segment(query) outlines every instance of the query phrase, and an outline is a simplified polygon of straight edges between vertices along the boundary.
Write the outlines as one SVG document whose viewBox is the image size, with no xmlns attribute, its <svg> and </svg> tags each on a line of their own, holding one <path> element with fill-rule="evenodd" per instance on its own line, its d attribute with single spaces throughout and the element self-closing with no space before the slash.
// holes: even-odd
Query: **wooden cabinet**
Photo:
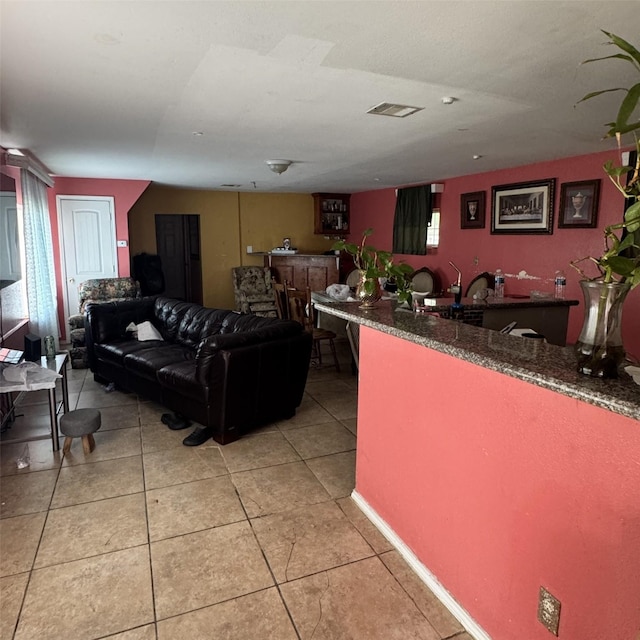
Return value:
<svg viewBox="0 0 640 640">
<path fill-rule="evenodd" d="M 344 236 L 349 233 L 350 217 L 349 194 L 313 193 L 314 202 L 314 234 L 332 236 Z"/>
<path fill-rule="evenodd" d="M 339 283 L 339 255 L 275 255 L 271 254 L 265 257 L 265 265 L 270 267 L 277 282 L 282 283 L 286 281 L 293 284 L 296 289 L 303 289 L 308 286 L 313 291 L 325 291 L 328 285 Z"/>
</svg>

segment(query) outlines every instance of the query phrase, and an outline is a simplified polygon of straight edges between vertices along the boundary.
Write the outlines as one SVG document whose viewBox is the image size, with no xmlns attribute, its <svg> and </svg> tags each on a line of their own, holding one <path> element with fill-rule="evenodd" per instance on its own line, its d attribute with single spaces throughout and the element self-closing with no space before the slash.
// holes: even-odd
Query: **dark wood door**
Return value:
<svg viewBox="0 0 640 640">
<path fill-rule="evenodd" d="M 163 214 L 155 214 L 157 252 L 161 259 L 163 271 L 165 278 L 165 296 L 202 304 L 202 282 L 200 244 L 199 215 Z"/>
</svg>

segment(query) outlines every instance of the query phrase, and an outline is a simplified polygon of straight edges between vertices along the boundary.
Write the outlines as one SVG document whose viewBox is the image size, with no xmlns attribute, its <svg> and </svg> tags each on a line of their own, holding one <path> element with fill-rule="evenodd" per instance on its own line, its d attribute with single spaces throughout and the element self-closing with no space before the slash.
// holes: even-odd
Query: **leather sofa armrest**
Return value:
<svg viewBox="0 0 640 640">
<path fill-rule="evenodd" d="M 93 367 L 93 355 L 94 345 L 127 338 L 126 328 L 131 322 L 138 324 L 144 321 L 153 319 L 154 298 L 133 299 L 119 302 L 95 303 L 88 304 L 85 311 L 85 340 L 88 351 L 88 358 L 89 366 Z"/>
<path fill-rule="evenodd" d="M 280 340 L 296 336 L 303 332 L 301 325 L 297 322 L 285 321 L 278 324 L 242 332 L 218 334 L 206 338 L 199 344 L 196 357 L 197 371 L 196 375 L 199 381 L 204 383 L 208 376 L 208 372 L 217 356 L 221 352 L 231 353 L 234 349 L 238 349 L 267 342 Z"/>
<path fill-rule="evenodd" d="M 229 350 L 234 348 L 247 346 L 253 344 L 280 339 L 296 335 L 302 331 L 301 325 L 296 322 L 286 321 L 277 324 L 257 329 L 237 332 L 216 334 L 204 339 L 200 344 L 198 348 L 198 357 L 213 354 L 221 350 Z"/>
</svg>

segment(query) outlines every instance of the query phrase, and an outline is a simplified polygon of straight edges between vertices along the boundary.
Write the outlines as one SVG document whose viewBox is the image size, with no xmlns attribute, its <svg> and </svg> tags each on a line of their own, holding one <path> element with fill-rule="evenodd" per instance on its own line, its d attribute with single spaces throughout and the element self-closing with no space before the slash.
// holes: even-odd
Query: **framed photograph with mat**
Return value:
<svg viewBox="0 0 640 640">
<path fill-rule="evenodd" d="M 600 179 L 565 183 L 561 184 L 561 194 L 558 218 L 558 228 L 595 228 L 597 224 L 597 219 L 599 204 Z"/>
<path fill-rule="evenodd" d="M 550 179 L 496 186 L 492 187 L 492 201 L 491 234 L 553 234 L 553 214 L 555 179 Z"/>
<path fill-rule="evenodd" d="M 485 191 L 461 194 L 461 229 L 480 229 L 485 227 Z"/>
</svg>

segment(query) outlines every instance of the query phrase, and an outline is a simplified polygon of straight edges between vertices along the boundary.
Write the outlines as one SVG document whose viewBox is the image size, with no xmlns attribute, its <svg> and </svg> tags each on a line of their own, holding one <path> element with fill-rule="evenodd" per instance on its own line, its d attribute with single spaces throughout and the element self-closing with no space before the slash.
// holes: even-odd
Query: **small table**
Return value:
<svg viewBox="0 0 640 640">
<path fill-rule="evenodd" d="M 56 400 L 56 390 L 55 385 L 48 390 L 51 433 L 54 452 L 59 450 L 59 439 L 57 415 L 62 407 L 64 414 L 69 411 L 68 385 L 67 374 L 67 365 L 69 361 L 69 352 L 65 351 L 56 354 L 55 360 L 44 357 L 41 358 L 41 366 L 53 370 L 62 376 L 62 401 L 59 405 Z"/>
<path fill-rule="evenodd" d="M 62 387 L 62 401 L 58 402 L 56 396 L 56 390 L 55 381 L 52 381 L 50 385 L 44 386 L 41 383 L 38 390 L 42 388 L 47 388 L 48 394 L 51 434 L 52 443 L 54 452 L 60 449 L 59 443 L 58 422 L 57 417 L 62 407 L 64 413 L 69 411 L 68 385 L 67 374 L 67 365 L 69 361 L 69 352 L 64 351 L 58 353 L 54 359 L 41 358 L 40 363 L 41 367 L 52 370 L 61 375 Z M 5 387 L 7 392 L 17 391 L 21 393 L 27 393 L 34 390 L 18 385 L 4 384 L 0 387 L 0 391 L 5 392 L 1 387 Z M 50 436 L 37 436 L 29 438 L 4 441 L 16 443 L 43 439 Z M 16 407 L 11 407 L 12 412 Z"/>
</svg>

